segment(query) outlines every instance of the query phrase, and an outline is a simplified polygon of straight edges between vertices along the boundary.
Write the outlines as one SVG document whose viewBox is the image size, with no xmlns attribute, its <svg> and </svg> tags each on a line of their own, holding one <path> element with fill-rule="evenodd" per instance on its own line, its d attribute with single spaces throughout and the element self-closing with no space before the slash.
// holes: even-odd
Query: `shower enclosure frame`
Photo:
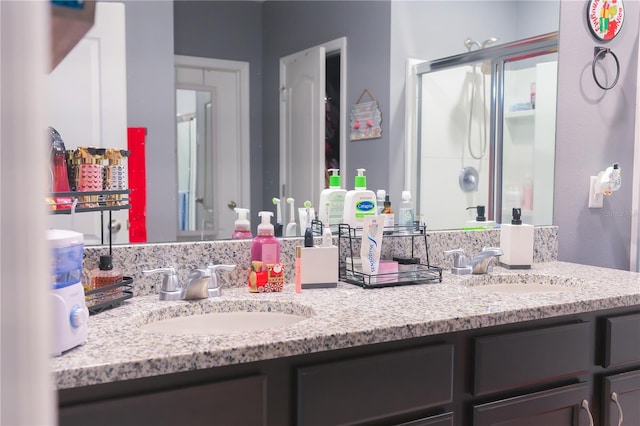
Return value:
<svg viewBox="0 0 640 426">
<path fill-rule="evenodd" d="M 500 221 L 500 217 L 495 212 L 502 212 L 502 173 L 503 155 L 504 97 L 505 64 L 517 60 L 558 52 L 559 33 L 557 31 L 525 39 L 475 50 L 448 57 L 425 62 L 415 65 L 415 72 L 417 79 L 417 116 L 421 118 L 422 110 L 422 75 L 428 73 L 489 61 L 491 62 L 490 114 L 488 150 L 489 156 L 489 178 L 490 186 L 487 210 L 487 219 Z M 421 206 L 422 189 L 420 183 L 418 167 L 412 172 L 415 185 L 416 205 Z M 420 139 L 422 122 L 418 119 L 418 138 L 414 142 L 417 146 L 411 151 L 416 153 L 417 158 L 421 158 L 421 143 Z"/>
</svg>

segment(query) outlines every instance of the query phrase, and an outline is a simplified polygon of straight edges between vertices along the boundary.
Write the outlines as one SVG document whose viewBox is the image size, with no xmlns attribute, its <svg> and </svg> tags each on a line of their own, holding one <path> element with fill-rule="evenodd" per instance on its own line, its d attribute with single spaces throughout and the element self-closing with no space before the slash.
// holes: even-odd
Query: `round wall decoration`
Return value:
<svg viewBox="0 0 640 426">
<path fill-rule="evenodd" d="M 614 38 L 618 33 L 622 26 L 624 18 L 624 8 L 622 0 L 589 0 L 587 10 L 587 17 L 588 25 L 593 35 L 599 40 L 608 41 Z"/>
</svg>

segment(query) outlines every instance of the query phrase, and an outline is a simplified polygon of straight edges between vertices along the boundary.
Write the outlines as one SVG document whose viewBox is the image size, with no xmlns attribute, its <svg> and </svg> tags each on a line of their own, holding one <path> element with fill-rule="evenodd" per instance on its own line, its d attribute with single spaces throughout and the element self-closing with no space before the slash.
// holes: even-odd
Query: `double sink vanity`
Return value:
<svg viewBox="0 0 640 426">
<path fill-rule="evenodd" d="M 291 283 L 280 293 L 250 294 L 239 277 L 226 277 L 220 297 L 191 301 L 159 301 L 154 281 L 140 280 L 138 294 L 123 305 L 90 317 L 88 342 L 51 361 L 58 391 L 60 424 L 139 424 L 294 425 L 385 424 L 432 425 L 640 425 L 640 276 L 636 273 L 555 261 L 554 242 L 549 253 L 544 246 L 557 237 L 557 228 L 537 229 L 535 260 L 532 270 L 512 271 L 497 267 L 487 275 L 452 275 L 446 268 L 441 282 L 373 289 L 340 283 L 337 288 L 296 291 Z M 429 255 L 433 264 L 447 265 L 442 253 L 453 241 L 468 250 L 494 245 L 496 230 L 466 233 L 429 233 Z M 176 248 L 185 256 L 185 263 L 216 251 L 217 263 L 225 263 L 244 247 L 212 248 L 205 243 Z M 114 257 L 140 256 L 114 252 Z M 157 250 L 149 246 L 140 250 Z"/>
</svg>

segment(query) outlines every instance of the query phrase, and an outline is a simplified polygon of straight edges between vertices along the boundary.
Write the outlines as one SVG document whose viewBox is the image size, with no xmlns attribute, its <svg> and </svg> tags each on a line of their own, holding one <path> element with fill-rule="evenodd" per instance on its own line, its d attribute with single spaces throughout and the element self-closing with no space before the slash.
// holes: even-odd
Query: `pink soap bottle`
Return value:
<svg viewBox="0 0 640 426">
<path fill-rule="evenodd" d="M 253 238 L 250 227 L 250 222 L 248 219 L 249 209 L 239 208 L 234 208 L 234 211 L 239 215 L 234 225 L 234 231 L 232 235 L 232 239 L 249 239 Z"/>
<path fill-rule="evenodd" d="M 261 222 L 257 228 L 257 236 L 253 239 L 251 247 L 251 261 L 258 261 L 262 262 L 262 270 L 266 270 L 267 266 L 279 263 L 280 259 L 280 242 L 274 235 L 274 226 L 271 224 L 270 219 L 273 215 L 273 213 L 269 211 L 262 211 L 257 214 L 261 218 Z"/>
</svg>

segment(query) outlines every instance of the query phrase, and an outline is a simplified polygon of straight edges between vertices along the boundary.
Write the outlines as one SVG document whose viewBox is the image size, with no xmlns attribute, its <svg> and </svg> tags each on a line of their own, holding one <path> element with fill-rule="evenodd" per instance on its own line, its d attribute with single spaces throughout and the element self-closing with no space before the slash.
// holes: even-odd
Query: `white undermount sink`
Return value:
<svg viewBox="0 0 640 426">
<path fill-rule="evenodd" d="M 493 275 L 489 274 L 472 276 L 464 280 L 463 285 L 468 286 L 480 291 L 495 293 L 541 293 L 570 292 L 575 291 L 579 288 L 580 280 L 575 278 L 540 274 L 527 274 L 522 273 L 516 274 Z"/>
<path fill-rule="evenodd" d="M 294 302 L 286 303 L 281 303 L 269 301 L 219 301 L 211 300 L 195 306 L 200 312 L 193 312 L 193 306 L 185 304 L 155 310 L 146 317 L 140 327 L 142 331 L 173 335 L 219 335 L 273 329 L 285 327 L 310 318 L 314 313 L 312 309 Z"/>
</svg>

